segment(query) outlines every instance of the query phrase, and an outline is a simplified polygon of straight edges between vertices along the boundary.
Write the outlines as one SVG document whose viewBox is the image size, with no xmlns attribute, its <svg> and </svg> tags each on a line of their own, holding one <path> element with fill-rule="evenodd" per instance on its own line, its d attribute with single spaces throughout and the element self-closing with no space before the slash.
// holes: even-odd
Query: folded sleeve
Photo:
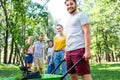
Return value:
<svg viewBox="0 0 120 80">
<path fill-rule="evenodd" d="M 85 13 L 81 13 L 80 20 L 80 22 L 82 26 L 86 24 L 89 24 L 89 19 L 87 14 Z"/>
</svg>

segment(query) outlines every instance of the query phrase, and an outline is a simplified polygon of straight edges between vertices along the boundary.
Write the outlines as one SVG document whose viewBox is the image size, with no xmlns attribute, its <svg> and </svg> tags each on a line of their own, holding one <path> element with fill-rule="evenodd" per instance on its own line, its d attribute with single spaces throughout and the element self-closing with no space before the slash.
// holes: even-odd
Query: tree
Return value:
<svg viewBox="0 0 120 80">
<path fill-rule="evenodd" d="M 82 5 L 81 3 L 80 9 L 83 11 L 87 12 L 89 14 L 90 18 L 91 27 L 92 37 L 92 43 L 91 47 L 92 51 L 94 54 L 94 55 L 98 56 L 97 61 L 100 61 L 104 56 L 103 60 L 104 59 L 107 61 L 114 61 L 115 57 L 119 51 L 118 48 L 119 50 L 120 38 L 118 35 L 120 34 L 119 29 L 120 29 L 119 25 L 120 26 L 119 22 L 120 24 L 120 14 L 119 16 L 120 12 L 119 8 L 120 6 L 120 2 L 117 0 L 86 0 L 82 2 L 84 3 Z M 116 51 L 117 49 L 117 53 Z"/>
<path fill-rule="evenodd" d="M 48 19 L 48 15 L 50 14 L 47 10 L 46 4 L 50 1 L 48 0 L 45 1 L 47 2 L 43 5 L 36 3 L 34 3 L 30 0 L 20 0 L 22 1 L 16 0 L 3 0 L 1 1 L 0 2 L 0 17 L 1 15 L 0 22 L 0 54 L 0 60 L 2 59 L 1 57 L 2 53 L 1 52 L 3 52 L 4 58 L 4 63 L 17 63 L 15 62 L 20 60 L 19 59 L 18 54 L 20 54 L 20 49 L 27 43 L 25 42 L 28 37 L 28 36 L 35 35 L 34 37 L 35 37 L 41 33 L 43 33 L 46 37 L 45 42 L 48 38 L 52 38 L 53 34 L 54 36 L 54 30 L 52 26 L 47 23 L 51 22 L 49 23 L 53 25 L 52 20 L 49 20 L 53 18 Z M 4 52 L 2 51 L 1 50 L 3 50 L 4 47 Z M 3 48 L 2 45 L 5 45 Z"/>
</svg>

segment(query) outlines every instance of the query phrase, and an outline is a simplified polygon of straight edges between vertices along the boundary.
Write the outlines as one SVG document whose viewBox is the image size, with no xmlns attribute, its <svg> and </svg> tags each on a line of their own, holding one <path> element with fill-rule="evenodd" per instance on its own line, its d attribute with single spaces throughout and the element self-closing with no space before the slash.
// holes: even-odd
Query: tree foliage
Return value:
<svg viewBox="0 0 120 80">
<path fill-rule="evenodd" d="M 92 33 L 91 38 L 92 42 L 91 44 L 92 54 L 95 55 L 99 56 L 99 59 L 102 59 L 103 56 L 106 60 L 107 61 L 111 61 L 112 59 L 112 58 L 116 57 L 120 57 L 120 56 L 118 56 L 120 52 L 120 45 L 119 47 L 120 41 L 120 35 L 119 37 L 120 31 L 119 32 L 120 28 L 120 2 L 117 0 L 84 0 L 84 5 L 83 3 L 80 7 L 81 10 L 87 12 L 89 14 L 90 18 L 91 30 L 91 35 Z M 111 55 L 115 54 L 115 56 L 114 57 Z"/>
<path fill-rule="evenodd" d="M 51 14 L 47 11 L 47 7 L 45 6 L 49 1 L 50 0 L 46 0 L 46 3 L 43 5 L 42 5 L 38 3 L 34 3 L 30 0 L 0 0 L 0 33 L 0 59 L 1 61 L 1 57 L 4 56 L 4 63 L 8 63 L 8 59 L 9 61 L 9 63 L 14 62 L 19 60 L 18 54 L 20 54 L 20 49 L 26 44 L 26 40 L 28 37 L 29 36 L 34 36 L 35 40 L 37 40 L 37 38 L 41 33 L 45 35 L 45 41 L 50 38 L 52 38 L 55 33 L 53 29 L 54 28 L 50 26 L 48 22 L 51 18 L 51 22 L 53 26 L 52 19 L 52 17 L 48 19 L 48 15 Z M 4 48 L 4 52 L 3 50 Z M 14 61 L 11 61 L 12 60 Z"/>
</svg>

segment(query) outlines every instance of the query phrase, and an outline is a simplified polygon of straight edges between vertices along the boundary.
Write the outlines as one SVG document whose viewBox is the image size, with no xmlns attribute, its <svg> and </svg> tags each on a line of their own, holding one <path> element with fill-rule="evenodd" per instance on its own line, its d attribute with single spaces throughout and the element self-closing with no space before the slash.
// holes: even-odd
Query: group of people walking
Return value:
<svg viewBox="0 0 120 80">
<path fill-rule="evenodd" d="M 48 67 L 47 73 L 49 73 L 59 64 L 61 60 L 65 59 L 66 62 L 62 63 L 62 74 L 64 75 L 69 68 L 81 58 L 84 57 L 85 60 L 80 63 L 74 68 L 69 72 L 71 80 L 79 80 L 79 74 L 82 78 L 82 80 L 92 80 L 92 78 L 90 72 L 89 59 L 91 58 L 90 47 L 90 27 L 88 17 L 86 13 L 81 12 L 77 12 L 77 4 L 76 0 L 65 0 L 65 4 L 68 12 L 70 15 L 70 17 L 64 28 L 67 31 L 65 35 L 63 33 L 63 27 L 61 24 L 57 24 L 56 26 L 56 30 L 58 34 L 55 36 L 53 40 L 49 40 L 48 43 L 49 47 L 46 51 L 46 47 L 45 43 L 41 42 L 43 41 L 43 35 L 40 35 L 39 37 L 39 41 L 33 43 L 33 46 L 32 43 L 33 37 L 29 37 L 28 42 L 30 44 L 27 52 L 26 62 L 27 62 L 30 68 L 33 61 L 33 57 L 34 59 L 34 71 L 38 70 L 37 69 L 37 64 L 39 67 L 40 73 L 42 73 L 43 63 L 43 57 L 44 53 L 47 53 L 47 57 Z M 58 68 L 55 72 L 55 74 L 60 74 L 60 68 Z M 51 67 L 48 65 L 53 65 L 53 67 L 52 69 L 48 68 Z M 68 80 L 68 79 L 67 75 L 64 79 L 64 80 Z"/>
</svg>

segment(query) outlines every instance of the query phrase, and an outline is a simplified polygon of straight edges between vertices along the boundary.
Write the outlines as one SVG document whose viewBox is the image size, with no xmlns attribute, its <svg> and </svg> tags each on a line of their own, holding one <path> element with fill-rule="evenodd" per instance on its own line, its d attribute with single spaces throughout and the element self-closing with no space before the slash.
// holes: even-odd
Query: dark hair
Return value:
<svg viewBox="0 0 120 80">
<path fill-rule="evenodd" d="M 64 27 L 60 24 L 57 24 L 57 26 L 61 26 L 62 28 Z"/>
<path fill-rule="evenodd" d="M 49 42 L 52 42 L 52 47 L 54 45 L 53 40 L 48 40 L 47 42 L 49 46 Z"/>
<path fill-rule="evenodd" d="M 52 42 L 53 44 L 53 40 L 48 40 L 47 43 Z"/>
<path fill-rule="evenodd" d="M 65 2 L 65 5 L 67 1 L 68 1 L 70 0 L 65 0 L 64 4 Z M 72 1 L 76 3 L 76 0 L 74 0 Z"/>
<path fill-rule="evenodd" d="M 41 34 L 38 36 L 45 37 L 43 36 L 45 35 Z"/>
</svg>

